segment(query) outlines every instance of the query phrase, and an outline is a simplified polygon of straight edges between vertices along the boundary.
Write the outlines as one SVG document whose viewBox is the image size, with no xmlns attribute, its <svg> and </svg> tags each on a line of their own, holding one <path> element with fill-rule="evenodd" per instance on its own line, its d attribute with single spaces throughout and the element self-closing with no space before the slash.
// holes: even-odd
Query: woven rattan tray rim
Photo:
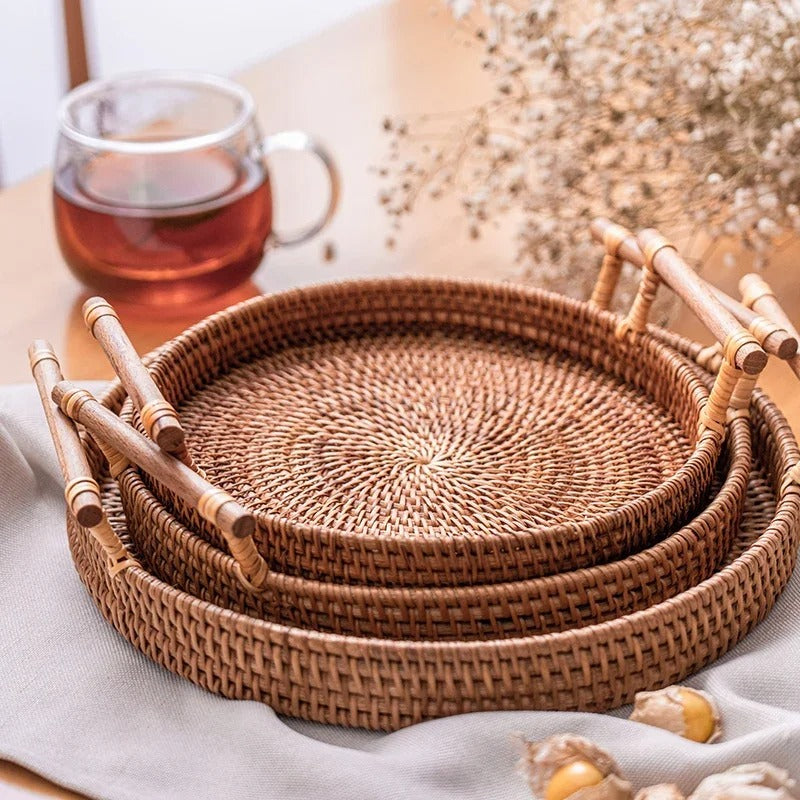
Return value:
<svg viewBox="0 0 800 800">
<path fill-rule="evenodd" d="M 381 291 L 394 298 L 404 288 L 408 291 L 424 290 L 434 294 L 458 291 L 488 292 L 503 297 L 512 297 L 522 303 L 555 303 L 579 317 L 594 318 L 611 330 L 619 318 L 608 312 L 590 308 L 586 304 L 541 290 L 485 281 L 401 277 L 326 283 L 250 299 L 207 318 L 159 349 L 149 366 L 170 400 L 175 401 L 168 379 L 174 359 L 186 358 L 189 351 L 201 352 L 205 363 L 212 365 L 203 385 L 259 351 L 252 344 L 232 360 L 227 358 L 214 361 L 208 357 L 221 333 L 249 314 L 265 314 L 274 306 L 278 308 L 297 299 L 308 304 L 319 294 Z M 451 548 L 465 546 L 483 548 L 494 544 L 507 548 L 519 546 L 520 542 L 550 533 L 572 537 L 593 537 L 622 523 L 626 516 L 641 516 L 643 511 L 661 502 L 696 490 L 699 476 L 703 474 L 702 462 L 710 455 L 715 462 L 719 451 L 719 442 L 714 436 L 705 436 L 679 469 L 651 490 L 611 511 L 602 512 L 589 519 L 535 527 L 524 533 L 499 530 L 481 538 L 431 539 L 375 536 L 365 532 L 337 529 L 291 520 L 255 509 L 255 513 L 266 530 L 290 531 L 299 539 L 328 541 L 332 550 L 379 543 L 382 547 L 402 553 L 407 546 L 419 553 L 441 554 Z M 639 339 L 636 347 L 654 348 L 666 361 L 672 352 L 667 345 L 651 336 Z M 685 378 L 700 401 L 708 395 L 708 388 L 694 375 L 690 374 Z M 128 411 L 122 416 L 140 426 L 139 416 Z M 152 486 L 159 497 L 164 498 L 159 486 Z M 504 320 L 503 324 L 513 326 L 513 321 Z"/>
</svg>

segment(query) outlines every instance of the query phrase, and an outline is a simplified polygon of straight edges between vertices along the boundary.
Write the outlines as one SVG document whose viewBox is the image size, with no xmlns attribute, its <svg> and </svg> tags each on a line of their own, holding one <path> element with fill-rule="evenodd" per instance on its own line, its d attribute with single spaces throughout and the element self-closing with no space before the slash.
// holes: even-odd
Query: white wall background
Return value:
<svg viewBox="0 0 800 800">
<path fill-rule="evenodd" d="M 230 74 L 316 33 L 379 0 L 181 0 L 84 0 L 84 21 L 92 76 L 103 78 L 123 72 L 155 68 L 187 68 Z M 0 0 L 0 185 L 7 186 L 50 164 L 54 147 L 56 106 L 67 87 L 66 59 L 60 0 Z"/>
</svg>

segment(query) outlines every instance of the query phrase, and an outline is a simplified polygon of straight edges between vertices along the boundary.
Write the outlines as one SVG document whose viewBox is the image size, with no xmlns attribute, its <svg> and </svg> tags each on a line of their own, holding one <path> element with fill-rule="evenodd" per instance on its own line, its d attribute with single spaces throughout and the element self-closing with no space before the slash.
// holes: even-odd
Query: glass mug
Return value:
<svg viewBox="0 0 800 800">
<path fill-rule="evenodd" d="M 246 280 L 258 268 L 268 244 L 284 245 L 302 242 L 319 232 L 333 216 L 338 196 L 338 177 L 330 155 L 302 131 L 287 131 L 263 138 L 257 124 L 253 97 L 238 84 L 216 76 L 166 72 L 155 72 L 81 85 L 65 97 L 59 111 L 59 131 L 53 187 L 55 223 L 60 250 L 73 273 L 84 283 L 112 298 L 150 305 L 187 303 L 220 294 Z M 307 228 L 289 236 L 274 232 L 272 225 L 272 192 L 265 157 L 278 150 L 306 151 L 316 156 L 326 169 L 330 187 L 327 209 Z"/>
</svg>

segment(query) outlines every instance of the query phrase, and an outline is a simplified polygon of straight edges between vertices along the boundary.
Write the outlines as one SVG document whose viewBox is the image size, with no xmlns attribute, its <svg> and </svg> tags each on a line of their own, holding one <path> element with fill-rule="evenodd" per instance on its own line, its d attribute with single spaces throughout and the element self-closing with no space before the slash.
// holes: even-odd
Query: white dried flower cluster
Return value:
<svg viewBox="0 0 800 800">
<path fill-rule="evenodd" d="M 482 46 L 482 67 L 491 75 L 495 89 L 491 99 L 463 116 L 384 121 L 392 139 L 389 162 L 381 172 L 388 182 L 380 198 L 397 225 L 422 196 L 454 192 L 460 197 L 474 237 L 484 225 L 509 212 L 519 213 L 519 260 L 542 284 L 583 291 L 580 279 L 597 257 L 597 249 L 589 245 L 587 229 L 592 217 L 602 214 L 635 229 L 656 224 L 681 243 L 698 233 L 713 244 L 730 236 L 754 252 L 756 265 L 762 265 L 779 238 L 800 226 L 800 0 L 583 0 L 579 3 L 566 1 L 446 0 L 460 31 Z"/>
</svg>

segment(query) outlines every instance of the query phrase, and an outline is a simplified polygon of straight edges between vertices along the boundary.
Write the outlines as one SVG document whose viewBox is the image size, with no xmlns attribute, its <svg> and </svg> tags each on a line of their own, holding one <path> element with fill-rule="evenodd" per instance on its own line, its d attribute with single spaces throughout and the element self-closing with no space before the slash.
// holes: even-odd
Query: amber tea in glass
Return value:
<svg viewBox="0 0 800 800">
<path fill-rule="evenodd" d="M 181 304 L 220 294 L 247 279 L 259 265 L 268 243 L 284 244 L 303 241 L 318 232 L 332 215 L 337 195 L 337 181 L 331 158 L 303 132 L 286 132 L 262 139 L 256 123 L 252 97 L 238 85 L 216 77 L 165 73 L 156 73 L 85 85 L 68 95 L 61 108 L 60 133 L 54 177 L 54 209 L 57 235 L 62 252 L 73 273 L 85 284 L 113 298 L 153 305 L 168 303 Z M 272 229 L 272 194 L 265 156 L 278 149 L 305 150 L 317 155 L 329 171 L 331 190 L 326 214 L 306 230 L 290 238 L 278 235 Z"/>
</svg>

